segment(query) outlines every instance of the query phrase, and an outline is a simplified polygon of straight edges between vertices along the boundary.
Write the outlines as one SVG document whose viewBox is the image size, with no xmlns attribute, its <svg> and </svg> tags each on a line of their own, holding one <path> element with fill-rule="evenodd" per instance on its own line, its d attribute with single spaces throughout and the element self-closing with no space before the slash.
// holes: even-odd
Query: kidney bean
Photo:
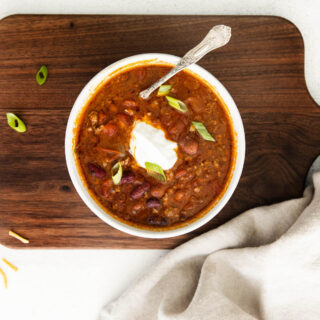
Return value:
<svg viewBox="0 0 320 320">
<path fill-rule="evenodd" d="M 133 116 L 135 113 L 135 111 L 131 109 L 125 109 L 124 112 L 130 116 Z"/>
<path fill-rule="evenodd" d="M 140 202 L 139 202 L 135 204 L 132 209 L 134 210 L 132 211 L 136 211 L 134 212 L 141 210 L 143 206 L 144 205 Z"/>
<path fill-rule="evenodd" d="M 159 199 L 155 198 L 152 198 L 148 199 L 146 204 L 148 208 L 159 208 L 161 207 L 161 203 L 160 203 Z"/>
<path fill-rule="evenodd" d="M 161 113 L 160 117 L 160 121 L 163 127 L 167 129 L 173 124 L 173 120 L 174 120 L 171 114 L 167 112 L 163 113 Z M 162 110 L 165 108 L 161 109 Z"/>
<path fill-rule="evenodd" d="M 197 112 L 201 112 L 204 108 L 204 105 L 202 101 L 199 97 L 188 97 L 184 102 L 189 106 L 190 106 L 193 111 L 199 113 Z"/>
<path fill-rule="evenodd" d="M 137 174 L 135 175 L 134 184 L 136 185 L 140 185 L 144 183 L 145 181 L 145 180 L 144 176 L 140 175 L 141 174 Z"/>
<path fill-rule="evenodd" d="M 156 185 L 152 187 L 150 192 L 153 197 L 157 198 L 161 198 L 164 194 L 166 192 L 167 186 L 164 184 L 159 184 L 157 185 Z"/>
<path fill-rule="evenodd" d="M 110 121 L 103 127 L 103 132 L 109 136 L 111 137 L 115 135 L 117 132 L 117 126 L 113 123 Z"/>
<path fill-rule="evenodd" d="M 162 217 L 159 224 L 161 225 L 159 226 L 167 226 L 169 223 L 168 219 L 164 217 Z"/>
<path fill-rule="evenodd" d="M 98 178 L 102 178 L 105 177 L 106 174 L 104 169 L 97 165 L 93 163 L 89 162 L 87 165 L 89 170 L 92 175 Z"/>
<path fill-rule="evenodd" d="M 108 108 L 111 112 L 116 113 L 117 113 L 118 110 L 116 105 L 112 104 L 110 104 Z"/>
<path fill-rule="evenodd" d="M 136 107 L 137 105 L 137 103 L 133 100 L 124 100 L 123 105 L 124 107 L 128 108 L 132 107 Z"/>
<path fill-rule="evenodd" d="M 199 145 L 197 141 L 192 138 L 187 136 L 187 137 L 182 138 L 178 143 L 182 150 L 184 152 L 189 155 L 193 155 L 197 154 Z"/>
<path fill-rule="evenodd" d="M 145 76 L 146 72 L 145 73 L 145 69 L 141 68 L 137 70 L 137 74 L 139 82 L 140 81 L 142 81 Z"/>
<path fill-rule="evenodd" d="M 168 224 L 169 223 L 167 218 L 156 215 L 150 215 L 152 216 L 148 216 L 147 220 L 147 224 L 151 225 L 160 226 L 167 226 Z"/>
<path fill-rule="evenodd" d="M 185 182 L 183 183 L 190 181 L 194 178 L 194 172 L 192 171 L 187 172 L 189 171 L 187 171 L 181 178 L 180 176 L 181 181 Z"/>
<path fill-rule="evenodd" d="M 107 184 L 103 184 L 101 187 L 101 192 L 102 196 L 104 196 L 107 200 L 112 201 L 115 194 L 115 191 Z"/>
<path fill-rule="evenodd" d="M 178 192 L 177 190 L 174 196 L 174 199 L 179 202 L 182 200 L 185 194 L 182 190 L 178 190 Z"/>
<path fill-rule="evenodd" d="M 126 184 L 131 183 L 135 180 L 135 176 L 133 172 L 129 171 L 125 171 L 122 176 L 120 183 L 122 184 Z"/>
<path fill-rule="evenodd" d="M 195 187 L 193 190 L 195 193 L 199 193 L 201 190 L 199 187 Z"/>
<path fill-rule="evenodd" d="M 131 117 L 127 114 L 123 113 L 119 113 L 117 116 L 118 118 L 124 125 L 129 126 L 131 123 Z"/>
<path fill-rule="evenodd" d="M 104 112 L 100 111 L 98 115 L 98 124 L 101 125 L 105 124 L 107 120 L 107 116 Z"/>
<path fill-rule="evenodd" d="M 183 169 L 178 169 L 175 174 L 176 178 L 178 179 L 184 176 L 185 176 L 185 175 L 187 172 L 187 170 L 182 168 Z"/>
<path fill-rule="evenodd" d="M 193 210 L 196 204 L 193 202 L 191 201 L 189 202 L 185 205 L 183 209 L 187 211 Z"/>
<path fill-rule="evenodd" d="M 146 182 L 134 188 L 130 195 L 131 198 L 133 199 L 137 199 L 141 198 L 144 194 L 144 193 L 150 189 L 150 184 Z"/>
<path fill-rule="evenodd" d="M 186 125 L 184 122 L 179 119 L 179 120 L 172 125 L 170 126 L 168 130 L 170 135 L 174 137 L 175 141 L 176 140 L 178 139 L 180 135 L 183 131 L 185 129 Z"/>
<path fill-rule="evenodd" d="M 122 204 L 123 204 L 125 203 L 127 199 L 127 195 L 124 193 L 118 193 L 117 201 Z"/>
<path fill-rule="evenodd" d="M 113 187 L 113 182 L 111 178 L 108 179 L 101 183 L 101 185 L 106 187 L 110 189 Z"/>
<path fill-rule="evenodd" d="M 156 108 L 160 107 L 159 106 L 159 102 L 156 100 L 152 100 L 150 104 L 150 107 L 155 109 Z"/>
</svg>

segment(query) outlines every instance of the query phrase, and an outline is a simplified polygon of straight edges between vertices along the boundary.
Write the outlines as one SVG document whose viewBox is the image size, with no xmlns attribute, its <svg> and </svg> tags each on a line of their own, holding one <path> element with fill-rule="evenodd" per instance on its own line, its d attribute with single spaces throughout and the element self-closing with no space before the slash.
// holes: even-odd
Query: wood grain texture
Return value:
<svg viewBox="0 0 320 320">
<path fill-rule="evenodd" d="M 299 32 L 293 24 L 281 18 L 256 16 L 38 16 L 21 16 L 17 15 L 0 21 L 0 235 L 0 242 L 10 247 L 27 247 L 7 235 L 10 228 L 30 239 L 28 248 L 76 248 L 171 248 L 203 232 L 218 226 L 247 209 L 301 196 L 305 174 L 312 161 L 320 152 L 320 110 L 307 91 L 304 76 L 304 54 L 303 41 Z M 198 42 L 214 24 L 231 25 L 233 34 L 230 44 L 205 57 L 199 64 L 215 75 L 226 87 L 233 97 L 243 118 L 247 142 L 245 166 L 240 182 L 232 198 L 219 215 L 201 229 L 187 235 L 169 239 L 151 240 L 129 236 L 108 226 L 93 214 L 80 199 L 72 185 L 66 167 L 64 155 L 64 135 L 68 116 L 74 101 L 84 85 L 99 71 L 108 65 L 127 56 L 148 52 L 162 52 L 181 56 Z M 14 112 L 26 122 L 28 129 L 26 134 L 18 134 L 7 126 L 5 112 Z M 36 84 L 35 75 L 42 63 L 50 68 L 47 83 L 41 87 Z"/>
</svg>

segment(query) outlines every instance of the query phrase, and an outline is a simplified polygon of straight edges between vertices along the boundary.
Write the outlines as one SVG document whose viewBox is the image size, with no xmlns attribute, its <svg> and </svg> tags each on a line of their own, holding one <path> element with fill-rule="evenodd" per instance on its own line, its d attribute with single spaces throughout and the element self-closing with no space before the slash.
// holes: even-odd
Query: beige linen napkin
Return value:
<svg viewBox="0 0 320 320">
<path fill-rule="evenodd" d="M 253 209 L 246 212 L 225 224 L 184 244 L 172 251 L 159 262 L 143 277 L 116 300 L 105 306 L 100 315 L 100 320 L 147 320 L 151 319 L 168 320 L 243 319 L 285 319 L 304 320 L 320 319 L 320 172 L 313 174 L 314 190 L 310 185 L 305 191 L 303 197 L 270 206 Z"/>
</svg>

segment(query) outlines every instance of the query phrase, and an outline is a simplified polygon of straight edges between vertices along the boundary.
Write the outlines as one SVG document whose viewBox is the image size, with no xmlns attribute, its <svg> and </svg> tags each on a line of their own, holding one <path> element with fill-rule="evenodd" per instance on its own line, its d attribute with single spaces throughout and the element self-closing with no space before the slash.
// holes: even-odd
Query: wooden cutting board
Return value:
<svg viewBox="0 0 320 320">
<path fill-rule="evenodd" d="M 304 50 L 302 36 L 295 26 L 288 21 L 277 17 L 246 16 L 111 16 L 16 15 L 3 19 L 0 24 L 0 242 L 10 247 L 21 248 L 172 248 L 197 235 L 218 226 L 247 209 L 300 196 L 303 190 L 304 177 L 313 160 L 320 152 L 320 110 L 307 91 L 304 75 Z M 245 166 L 240 182 L 232 198 L 219 215 L 201 229 L 184 236 L 160 240 L 149 240 L 127 235 L 105 224 L 88 209 L 77 194 L 70 180 L 65 163 L 64 150 L 65 129 L 69 113 L 76 98 L 84 85 L 99 71 L 110 64 L 125 57 L 145 52 L 160 52 L 182 56 L 201 39 L 214 24 L 226 24 L 231 26 L 233 35 L 230 44 L 203 58 L 199 64 L 212 73 L 226 86 L 237 104 L 243 119 L 247 142 Z M 13 112 L 24 120 L 28 128 L 26 134 L 19 134 L 7 126 L 5 112 Z M 48 66 L 49 74 L 46 84 L 41 87 L 35 82 L 35 75 L 39 67 L 44 64 Z M 27 246 L 7 235 L 10 228 L 30 239 L 31 243 Z"/>
</svg>

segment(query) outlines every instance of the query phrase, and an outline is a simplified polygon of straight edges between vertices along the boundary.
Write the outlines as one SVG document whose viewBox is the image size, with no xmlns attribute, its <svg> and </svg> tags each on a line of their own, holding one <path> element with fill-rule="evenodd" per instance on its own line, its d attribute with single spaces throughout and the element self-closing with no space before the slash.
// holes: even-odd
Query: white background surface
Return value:
<svg viewBox="0 0 320 320">
<path fill-rule="evenodd" d="M 8 290 L 3 289 L 1 276 L 0 279 L 0 319 L 22 320 L 87 320 L 96 319 L 101 306 L 118 295 L 137 277 L 148 268 L 155 260 L 167 251 L 163 250 L 10 250 L 0 246 L 0 258 L 5 257 L 19 267 L 17 274 L 8 268 L 0 261 L 0 266 L 7 271 L 9 286 Z M 285 17 L 297 25 L 303 36 L 306 49 L 306 78 L 309 90 L 316 101 L 320 104 L 320 0 L 314 0 L 182 0 L 120 0 L 114 1 L 92 0 L 0 0 L 0 18 L 15 13 L 93 13 L 99 14 L 116 13 L 128 14 L 132 13 L 147 14 L 253 14 L 276 15 Z"/>
</svg>

